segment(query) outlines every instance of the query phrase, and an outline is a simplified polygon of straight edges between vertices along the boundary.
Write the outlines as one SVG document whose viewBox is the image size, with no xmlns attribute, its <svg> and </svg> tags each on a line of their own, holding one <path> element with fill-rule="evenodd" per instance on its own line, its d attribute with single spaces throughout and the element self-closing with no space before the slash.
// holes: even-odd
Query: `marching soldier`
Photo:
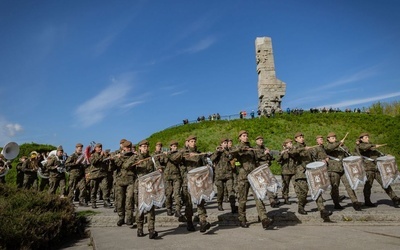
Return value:
<svg viewBox="0 0 400 250">
<path fill-rule="evenodd" d="M 134 166 L 129 163 L 128 159 L 133 156 L 132 147 L 132 143 L 126 140 L 121 144 L 122 148 L 119 152 L 115 157 L 114 161 L 117 169 L 115 180 L 116 184 L 115 189 L 117 199 L 116 200 L 116 205 L 119 218 L 117 225 L 122 226 L 125 222 L 126 218 L 126 225 L 133 225 L 134 221 L 133 213 L 135 201 L 134 198 L 135 179 Z"/>
<path fill-rule="evenodd" d="M 91 155 L 89 159 L 91 164 L 90 169 L 90 180 L 91 198 L 92 208 L 97 208 L 96 202 L 97 198 L 98 189 L 100 188 L 103 194 L 104 207 L 109 208 L 112 206 L 109 202 L 109 197 L 107 197 L 107 192 L 108 180 L 107 178 L 108 166 L 105 160 L 107 157 L 105 151 L 102 150 L 102 143 L 97 143 L 94 148 L 94 152 Z"/>
<path fill-rule="evenodd" d="M 256 197 L 256 195 L 247 178 L 247 175 L 257 167 L 257 163 L 255 154 L 253 149 L 250 145 L 248 137 L 248 132 L 244 130 L 240 130 L 238 138 L 240 143 L 230 151 L 232 155 L 236 158 L 240 164 L 238 178 L 238 192 L 239 210 L 238 208 L 240 225 L 243 228 L 248 228 L 249 226 L 246 219 L 246 205 L 249 189 L 251 190 L 255 199 L 258 215 L 261 220 L 262 226 L 265 230 L 272 224 L 272 220 L 267 217 L 265 207 L 262 201 Z"/>
<path fill-rule="evenodd" d="M 231 204 L 231 213 L 237 213 L 237 208 L 235 204 L 236 200 L 235 195 L 233 188 L 233 171 L 232 166 L 230 162 L 232 160 L 232 156 L 229 152 L 227 145 L 228 145 L 228 139 L 224 138 L 220 140 L 220 144 L 217 148 L 214 154 L 211 155 L 210 159 L 215 165 L 215 177 L 216 181 L 215 184 L 217 188 L 217 195 L 218 211 L 224 211 L 222 203 L 223 203 L 223 199 L 226 188 L 227 190 L 230 204 Z"/>
<path fill-rule="evenodd" d="M 296 143 L 289 152 L 295 160 L 296 164 L 295 185 L 294 184 L 296 194 L 298 199 L 298 213 L 303 215 L 307 214 L 304 208 L 307 202 L 307 195 L 309 190 L 306 176 L 305 172 L 306 170 L 306 165 L 311 162 L 311 156 L 309 151 L 310 147 L 306 146 L 304 142 L 304 135 L 299 132 L 294 135 Z M 317 207 L 320 212 L 322 219 L 326 222 L 331 222 L 329 217 L 332 213 L 326 210 L 323 203 L 323 199 L 320 194 L 316 201 Z"/>
<path fill-rule="evenodd" d="M 332 185 L 331 196 L 334 203 L 334 209 L 344 209 L 340 204 L 339 191 L 340 180 L 342 182 L 352 202 L 353 208 L 357 211 L 361 211 L 361 204 L 358 200 L 356 195 L 354 191 L 351 187 L 345 175 L 343 164 L 343 158 L 349 156 L 349 152 L 347 148 L 344 144 L 344 139 L 338 142 L 336 140 L 336 133 L 330 132 L 327 136 L 328 143 L 326 145 L 325 149 L 328 156 L 328 171 L 331 184 Z"/>
<path fill-rule="evenodd" d="M 364 159 L 364 166 L 366 171 L 367 179 L 366 183 L 365 183 L 363 191 L 364 195 L 365 206 L 372 207 L 376 207 L 375 203 L 372 203 L 370 198 L 372 186 L 375 178 L 377 181 L 392 200 L 395 206 L 400 205 L 400 199 L 395 193 L 389 185 L 386 189 L 383 186 L 381 174 L 377 168 L 376 159 L 384 155 L 376 149 L 383 145 L 376 144 L 372 144 L 369 140 L 369 133 L 362 133 L 359 137 L 358 145 L 357 143 L 356 147 L 356 151 L 358 150 L 360 154 Z"/>
<path fill-rule="evenodd" d="M 175 217 L 181 218 L 182 216 L 180 211 L 181 209 L 181 204 L 182 200 L 181 195 L 182 179 L 180 171 L 179 164 L 182 160 L 182 154 L 179 153 L 178 148 L 178 141 L 170 141 L 170 150 L 166 156 L 167 161 L 164 173 L 164 177 L 166 182 L 166 200 L 165 202 L 167 210 L 167 216 L 173 216 L 172 207 L 172 196 L 175 203 Z"/>
<path fill-rule="evenodd" d="M 23 157 L 19 158 L 19 162 L 16 167 L 17 173 L 16 180 L 17 188 L 22 188 L 23 186 L 24 175 L 23 168 L 23 163 L 26 161 L 27 157 L 25 156 L 21 156 Z"/>
<path fill-rule="evenodd" d="M 69 186 L 68 184 L 69 189 L 68 198 L 73 202 L 76 195 L 79 191 L 79 206 L 87 206 L 89 205 L 85 202 L 85 198 L 87 195 L 85 176 L 85 165 L 83 164 L 84 158 L 83 150 L 83 146 L 81 143 L 77 143 L 75 147 L 75 152 L 68 157 L 65 163 L 66 168 L 69 173 Z"/>
<path fill-rule="evenodd" d="M 284 200 L 284 204 L 290 205 L 291 203 L 289 200 L 289 189 L 290 183 L 295 174 L 295 161 L 291 154 L 289 154 L 289 150 L 293 147 L 291 139 L 286 139 L 283 144 L 283 150 L 281 151 L 277 160 L 281 167 L 281 172 L 283 185 L 282 190 L 282 196 Z"/>
<path fill-rule="evenodd" d="M 50 156 L 47 161 L 46 167 L 49 171 L 50 172 L 49 183 L 49 188 L 48 193 L 52 194 L 56 194 L 58 187 L 60 187 L 60 193 L 63 198 L 66 194 L 66 178 L 65 174 L 66 170 L 65 165 L 66 155 L 64 155 L 63 147 L 59 146 L 57 149 L 56 155 L 54 156 Z"/>
<path fill-rule="evenodd" d="M 195 231 L 195 228 L 193 224 L 193 206 L 191 196 L 188 190 L 188 184 L 187 173 L 191 170 L 203 166 L 208 165 L 204 157 L 197 149 L 197 137 L 192 135 L 186 139 L 186 145 L 185 150 L 181 152 L 183 156 L 181 172 L 183 178 L 183 182 L 182 191 L 183 201 L 185 205 L 185 215 L 187 222 L 187 231 Z M 200 232 L 205 232 L 210 228 L 210 224 L 207 220 L 207 215 L 204 198 L 197 206 L 197 210 L 200 221 Z"/>
<path fill-rule="evenodd" d="M 258 166 L 265 165 L 263 164 L 268 164 L 268 166 L 272 166 L 271 165 L 273 158 L 271 154 L 269 149 L 265 147 L 264 142 L 264 138 L 261 136 L 257 136 L 256 139 L 255 153 L 258 164 Z M 269 199 L 270 203 L 270 206 L 274 208 L 278 207 L 278 206 L 280 202 L 276 199 L 276 195 L 273 193 L 269 191 L 267 191 L 267 195 Z"/>
<path fill-rule="evenodd" d="M 135 197 L 138 197 L 139 186 L 139 182 L 138 178 L 145 175 L 155 171 L 155 167 L 154 163 L 151 159 L 149 152 L 149 142 L 146 140 L 139 142 L 139 147 L 138 154 L 131 156 L 128 160 L 126 164 L 130 166 L 135 166 L 136 179 L 134 186 Z M 155 239 L 158 235 L 158 231 L 155 231 L 155 209 L 153 205 L 147 213 L 147 219 L 149 235 L 149 239 Z M 144 221 L 144 213 L 140 214 L 139 209 L 136 209 L 137 237 L 144 237 L 143 227 Z M 139 203 L 138 199 L 135 199 L 135 203 L 137 208 L 139 207 Z"/>
<path fill-rule="evenodd" d="M 23 187 L 26 189 L 34 188 L 33 189 L 37 190 L 38 186 L 38 181 L 37 172 L 39 168 L 40 166 L 41 168 L 41 163 L 38 159 L 38 154 L 36 151 L 32 151 L 29 158 L 25 161 L 24 161 L 22 169 L 23 169 L 24 175 Z"/>
</svg>

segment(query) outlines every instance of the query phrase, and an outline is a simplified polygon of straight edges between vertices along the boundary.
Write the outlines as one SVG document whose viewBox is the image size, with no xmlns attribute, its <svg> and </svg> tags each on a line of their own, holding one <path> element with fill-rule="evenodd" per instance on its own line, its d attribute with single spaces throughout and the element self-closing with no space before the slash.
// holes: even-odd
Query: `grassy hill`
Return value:
<svg viewBox="0 0 400 250">
<path fill-rule="evenodd" d="M 352 151 L 354 150 L 355 142 L 358 137 L 362 132 L 366 132 L 370 134 L 370 142 L 378 144 L 388 143 L 388 145 L 379 149 L 384 153 L 394 155 L 398 160 L 400 156 L 400 144 L 398 140 L 400 137 L 400 116 L 376 115 L 361 113 L 320 113 L 316 114 L 306 112 L 301 115 L 285 114 L 277 115 L 272 118 L 263 118 L 210 121 L 206 121 L 173 127 L 153 134 L 148 139 L 152 148 L 157 141 L 161 141 L 166 148 L 171 140 L 176 140 L 180 143 L 180 147 L 184 145 L 185 138 L 191 134 L 198 136 L 198 147 L 200 151 L 214 151 L 219 142 L 220 138 L 224 137 L 233 138 L 234 144 L 238 143 L 237 136 L 239 131 L 243 129 L 248 131 L 251 144 L 255 146 L 255 139 L 258 135 L 262 135 L 267 147 L 274 150 L 282 150 L 281 144 L 287 138 L 293 139 L 294 134 L 299 131 L 305 135 L 306 144 L 310 146 L 315 145 L 315 136 L 320 135 L 326 136 L 330 132 L 335 132 L 339 140 L 343 138 L 348 131 L 349 133 L 345 141 L 345 145 Z M 275 174 L 281 173 L 275 162 L 272 169 Z"/>
</svg>

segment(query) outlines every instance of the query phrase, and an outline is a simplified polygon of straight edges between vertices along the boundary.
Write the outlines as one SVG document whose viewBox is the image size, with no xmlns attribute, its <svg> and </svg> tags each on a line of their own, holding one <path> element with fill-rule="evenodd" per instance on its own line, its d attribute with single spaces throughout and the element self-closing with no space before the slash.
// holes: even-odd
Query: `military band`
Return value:
<svg viewBox="0 0 400 250">
<path fill-rule="evenodd" d="M 88 206 L 89 200 L 93 209 L 97 207 L 97 198 L 102 198 L 106 208 L 113 207 L 109 199 L 112 192 L 118 217 L 117 226 L 125 224 L 132 226 L 136 223 L 138 237 L 144 237 L 143 227 L 147 216 L 149 238 L 154 239 L 159 235 L 155 229 L 155 205 L 144 211 L 139 211 L 139 178 L 156 171 L 161 171 L 165 188 L 165 205 L 168 217 L 174 215 L 182 222 L 187 222 L 187 231 L 195 231 L 193 202 L 187 176 L 190 171 L 208 165 L 215 173 L 214 182 L 217 192 L 217 206 L 219 211 L 225 211 L 223 204 L 224 197 L 228 197 L 231 214 L 238 213 L 239 226 L 247 229 L 246 207 L 250 190 L 253 194 L 258 214 L 263 229 L 269 228 L 274 221 L 267 217 L 264 201 L 258 198 L 248 176 L 253 171 L 262 166 L 270 166 L 275 159 L 281 168 L 283 205 L 290 205 L 289 196 L 289 189 L 293 181 L 298 207 L 297 212 L 302 215 L 309 214 L 305 209 L 310 186 L 309 177 L 306 173 L 309 163 L 318 162 L 326 166 L 326 171 L 331 187 L 330 194 L 336 210 L 345 209 L 340 204 L 339 187 L 342 182 L 355 210 L 361 211 L 362 203 L 358 201 L 356 194 L 349 182 L 343 163 L 352 154 L 344 142 L 347 134 L 339 142 L 335 133 L 331 132 L 325 137 L 321 135 L 316 136 L 316 145 L 311 147 L 306 145 L 304 135 L 300 132 L 296 133 L 292 139 L 288 138 L 283 141 L 281 150 L 274 160 L 269 149 L 264 146 L 264 139 L 261 135 L 256 138 L 256 146 L 252 147 L 249 141 L 249 133 L 245 130 L 241 130 L 238 135 L 239 144 L 234 146 L 229 138 L 221 138 L 214 152 L 202 153 L 197 148 L 197 137 L 193 135 L 187 137 L 184 147 L 180 149 L 178 141 L 172 139 L 167 150 L 162 148 L 162 142 L 156 142 L 154 153 L 150 154 L 149 141 L 143 140 L 138 144 L 139 150 L 135 151 L 132 142 L 125 139 L 120 140 L 120 148 L 112 153 L 103 151 L 101 143 L 97 143 L 87 151 L 83 152 L 84 144 L 77 143 L 74 151 L 68 158 L 61 145 L 44 159 L 38 152 L 33 151 L 27 156 L 20 157 L 17 167 L 17 184 L 19 188 L 44 190 L 46 183 L 49 183 L 48 193 L 66 196 L 73 203 L 78 196 L 79 206 Z M 366 179 L 363 191 L 365 206 L 372 207 L 377 206 L 371 200 L 371 190 L 373 182 L 377 180 L 392 201 L 395 207 L 400 206 L 400 199 L 389 185 L 383 183 L 381 173 L 376 163 L 384 154 L 377 149 L 383 145 L 370 143 L 368 133 L 362 133 L 356 142 L 354 154 L 360 158 L 366 174 Z M 200 223 L 200 232 L 204 233 L 211 227 L 207 219 L 206 202 L 203 198 L 197 205 L 197 211 Z M 317 207 L 324 222 L 330 222 L 331 211 L 326 210 L 322 195 L 318 195 L 315 199 Z M 279 207 L 279 200 L 277 194 L 266 190 L 271 207 Z M 0 168 L 4 169 L 8 162 L 0 156 Z M 148 189 L 154 190 L 150 182 Z M 68 173 L 68 190 L 66 183 Z"/>
</svg>

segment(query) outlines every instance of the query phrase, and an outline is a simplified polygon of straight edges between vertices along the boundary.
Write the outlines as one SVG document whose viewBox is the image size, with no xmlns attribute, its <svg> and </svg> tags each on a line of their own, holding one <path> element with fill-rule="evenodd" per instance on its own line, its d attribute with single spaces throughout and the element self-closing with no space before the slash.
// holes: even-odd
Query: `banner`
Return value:
<svg viewBox="0 0 400 250">
<path fill-rule="evenodd" d="M 163 174 L 158 170 L 138 178 L 138 207 L 140 214 L 149 211 L 153 206 L 162 207 L 163 204 L 166 198 L 165 193 L 165 188 Z"/>
<path fill-rule="evenodd" d="M 192 202 L 195 204 L 200 204 L 201 200 L 211 201 L 215 194 L 213 187 L 213 171 L 211 167 L 207 166 L 204 166 L 193 169 L 187 173 L 188 186 L 188 190 L 191 196 Z"/>
<path fill-rule="evenodd" d="M 281 185 L 276 178 L 272 173 L 268 165 L 269 164 L 264 164 L 255 169 L 250 173 L 249 173 L 247 177 L 258 199 L 263 200 L 264 200 L 266 195 L 267 191 L 269 191 L 275 194 L 277 193 L 278 188 L 281 188 Z"/>
</svg>

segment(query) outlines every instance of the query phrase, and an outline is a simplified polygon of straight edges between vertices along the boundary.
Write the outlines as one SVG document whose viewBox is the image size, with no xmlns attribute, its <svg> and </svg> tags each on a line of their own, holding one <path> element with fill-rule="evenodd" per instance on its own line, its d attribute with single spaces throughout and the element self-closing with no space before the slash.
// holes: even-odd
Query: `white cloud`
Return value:
<svg viewBox="0 0 400 250">
<path fill-rule="evenodd" d="M 216 42 L 216 39 L 212 37 L 208 37 L 206 38 L 201 40 L 192 46 L 183 50 L 182 53 L 196 53 L 200 51 L 204 50 L 208 48 Z"/>
<path fill-rule="evenodd" d="M 132 78 L 131 73 L 123 76 L 118 80 L 114 79 L 112 83 L 104 89 L 97 95 L 92 98 L 79 106 L 75 112 L 77 119 L 81 126 L 88 127 L 97 123 L 103 120 L 110 111 L 118 107 L 124 100 L 127 95 L 131 89 L 132 82 Z"/>
<path fill-rule="evenodd" d="M 342 108 L 351 106 L 356 105 L 372 102 L 376 101 L 380 101 L 386 99 L 400 96 L 400 92 L 396 92 L 394 93 L 371 97 L 360 99 L 354 99 L 343 101 L 337 103 L 331 104 L 322 105 L 317 108 L 320 108 L 325 107 L 329 107 Z"/>
<path fill-rule="evenodd" d="M 20 124 L 16 123 L 11 123 L 2 117 L 0 117 L 0 146 L 2 147 L 7 143 L 13 140 L 11 139 L 16 136 L 19 133 L 23 131 L 23 127 Z"/>
<path fill-rule="evenodd" d="M 175 96 L 183 94 L 188 91 L 184 90 L 183 91 L 175 92 L 170 95 L 171 96 Z"/>
</svg>

